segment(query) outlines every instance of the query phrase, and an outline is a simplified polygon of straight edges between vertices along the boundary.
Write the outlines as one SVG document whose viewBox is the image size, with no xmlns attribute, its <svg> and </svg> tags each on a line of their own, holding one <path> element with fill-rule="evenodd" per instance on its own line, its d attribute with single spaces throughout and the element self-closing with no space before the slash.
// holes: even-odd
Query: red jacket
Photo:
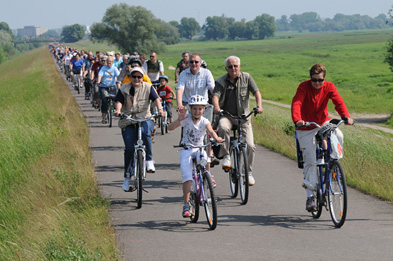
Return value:
<svg viewBox="0 0 393 261">
<path fill-rule="evenodd" d="M 333 83 L 324 80 L 323 86 L 319 89 L 313 88 L 311 80 L 308 80 L 301 83 L 298 88 L 296 93 L 292 101 L 291 111 L 292 115 L 292 119 L 294 123 L 300 120 L 308 122 L 315 122 L 320 125 L 331 119 L 328 116 L 327 106 L 330 98 L 335 106 L 335 110 L 338 112 L 341 117 L 345 116 L 349 117 L 349 113 L 342 99 Z"/>
</svg>

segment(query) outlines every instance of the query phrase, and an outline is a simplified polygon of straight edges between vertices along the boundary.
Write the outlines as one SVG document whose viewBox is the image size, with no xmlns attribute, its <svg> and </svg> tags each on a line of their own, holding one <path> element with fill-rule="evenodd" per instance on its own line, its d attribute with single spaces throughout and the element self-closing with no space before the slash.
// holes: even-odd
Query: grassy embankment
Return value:
<svg viewBox="0 0 393 261">
<path fill-rule="evenodd" d="M 121 259 L 117 251 L 114 233 L 108 219 L 108 202 L 101 197 L 95 179 L 90 150 L 87 123 L 62 79 L 57 72 L 47 48 L 42 48 L 16 57 L 0 66 L 0 149 L 1 153 L 0 162 L 0 260 L 41 260 L 46 259 L 69 260 L 112 260 Z"/>
<path fill-rule="evenodd" d="M 387 64 L 383 62 L 384 58 L 386 42 L 392 38 L 393 30 L 376 30 L 333 33 L 288 34 L 272 39 L 260 41 L 206 42 L 187 42 L 167 47 L 165 52 L 158 55 L 159 59 L 164 62 L 166 74 L 171 78 L 169 85 L 174 87 L 174 71 L 167 70 L 169 65 L 175 66 L 181 58 L 181 53 L 186 50 L 199 53 L 207 63 L 215 78 L 226 73 L 223 65 L 225 58 L 232 54 L 241 57 L 242 70 L 250 73 L 256 81 L 265 99 L 290 104 L 300 82 L 305 80 L 309 77 L 308 70 L 312 65 L 319 62 L 324 64 L 327 68 L 327 80 L 334 82 L 345 101 L 350 112 L 365 113 L 393 113 L 393 78 Z M 393 202 L 393 150 L 391 146 L 393 136 L 382 132 L 360 127 L 346 127 L 342 127 L 345 137 L 345 156 L 342 161 L 347 175 L 349 184 L 371 194 Z M 254 122 L 254 132 L 255 140 L 260 144 L 295 159 L 294 131 L 290 117 L 290 110 L 272 105 L 264 104 L 265 113 Z M 76 47 L 94 50 L 114 50 L 114 46 L 108 47 L 104 45 L 92 45 L 88 42 L 80 42 Z M 329 110 L 333 112 L 334 108 L 330 103 Z M 393 127 L 393 121 L 389 120 L 388 124 Z"/>
</svg>

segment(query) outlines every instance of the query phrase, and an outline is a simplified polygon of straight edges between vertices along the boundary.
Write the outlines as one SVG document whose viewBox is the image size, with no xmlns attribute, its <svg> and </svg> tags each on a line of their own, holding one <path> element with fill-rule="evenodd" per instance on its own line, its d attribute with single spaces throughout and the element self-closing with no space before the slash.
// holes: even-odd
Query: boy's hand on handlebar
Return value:
<svg viewBox="0 0 393 261">
<path fill-rule="evenodd" d="M 296 126 L 299 127 L 306 125 L 306 122 L 302 120 L 296 122 Z"/>
<path fill-rule="evenodd" d="M 121 113 L 121 111 L 119 110 L 115 110 L 113 113 L 115 117 L 118 117 Z"/>
<path fill-rule="evenodd" d="M 264 111 L 263 107 L 258 107 L 256 108 L 258 112 L 258 114 L 259 114 L 263 113 L 263 109 Z"/>
<path fill-rule="evenodd" d="M 353 125 L 354 124 L 354 120 L 352 118 L 348 117 L 347 118 L 345 122 L 345 124 L 349 125 Z"/>
</svg>

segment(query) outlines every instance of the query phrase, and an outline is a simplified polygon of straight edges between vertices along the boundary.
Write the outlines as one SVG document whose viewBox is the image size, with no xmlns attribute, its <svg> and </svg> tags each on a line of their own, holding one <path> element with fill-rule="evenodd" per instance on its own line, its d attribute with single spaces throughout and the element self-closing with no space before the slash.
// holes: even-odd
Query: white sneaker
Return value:
<svg viewBox="0 0 393 261">
<path fill-rule="evenodd" d="M 155 169 L 154 162 L 153 160 L 149 161 L 146 161 L 146 168 L 148 173 L 155 173 Z"/>
<path fill-rule="evenodd" d="M 249 186 L 251 186 L 255 185 L 255 180 L 253 176 L 252 177 L 252 172 L 249 172 Z"/>
<path fill-rule="evenodd" d="M 128 172 L 127 175 L 124 179 L 124 181 L 122 187 L 123 191 L 128 192 L 130 190 L 130 186 L 131 180 L 130 175 Z"/>
<path fill-rule="evenodd" d="M 222 166 L 223 169 L 229 169 L 231 166 L 231 160 L 230 155 L 227 155 L 223 157 Z"/>
</svg>

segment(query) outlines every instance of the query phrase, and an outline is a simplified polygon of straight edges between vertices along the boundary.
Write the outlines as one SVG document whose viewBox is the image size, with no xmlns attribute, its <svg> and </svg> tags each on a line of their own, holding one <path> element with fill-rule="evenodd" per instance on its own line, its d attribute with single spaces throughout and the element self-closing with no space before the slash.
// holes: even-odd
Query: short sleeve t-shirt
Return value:
<svg viewBox="0 0 393 261">
<path fill-rule="evenodd" d="M 209 123 L 209 122 L 206 118 L 202 116 L 200 121 L 196 124 L 194 124 L 192 120 L 192 116 L 189 112 L 188 114 L 187 112 L 186 117 L 188 116 L 189 117 L 182 121 L 181 120 L 180 124 L 183 128 L 183 135 L 182 144 L 192 144 L 196 146 L 204 145 L 203 144 L 204 137 L 206 133 L 206 127 Z"/>
<path fill-rule="evenodd" d="M 107 66 L 103 66 L 100 70 L 98 74 L 100 77 L 101 75 L 101 83 L 100 87 L 108 87 L 116 84 L 116 77 L 119 76 L 120 72 L 118 70 L 115 66 L 113 66 L 110 68 Z"/>
<path fill-rule="evenodd" d="M 158 96 L 159 94 L 160 98 L 162 98 L 169 102 L 172 102 L 171 96 L 171 92 L 172 90 L 169 86 L 165 85 L 166 86 L 159 86 L 157 90 Z"/>
</svg>

